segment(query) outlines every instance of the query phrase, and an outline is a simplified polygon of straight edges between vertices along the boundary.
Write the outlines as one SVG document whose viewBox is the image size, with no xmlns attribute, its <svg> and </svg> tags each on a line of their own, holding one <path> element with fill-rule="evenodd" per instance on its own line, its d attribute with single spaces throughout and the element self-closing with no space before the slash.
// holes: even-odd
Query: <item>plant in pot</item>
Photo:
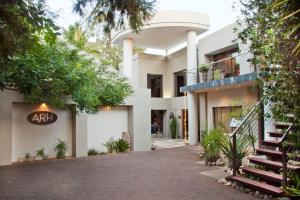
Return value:
<svg viewBox="0 0 300 200">
<path fill-rule="evenodd" d="M 223 133 L 220 129 L 212 129 L 206 134 L 205 135 L 203 139 L 204 155 L 205 160 L 206 164 L 211 163 L 216 163 L 216 162 L 220 157 L 221 150 L 224 139 L 226 139 L 224 134 Z"/>
<path fill-rule="evenodd" d="M 247 134 L 239 134 L 238 136 L 237 134 L 236 147 L 236 154 L 237 156 L 236 167 L 238 170 L 242 165 L 242 159 L 247 156 L 251 147 L 251 140 Z M 222 152 L 227 158 L 229 162 L 229 167 L 232 168 L 233 168 L 233 146 L 232 142 L 230 138 L 227 138 L 227 140 L 224 140 L 221 150 Z M 239 174 L 239 170 L 237 171 Z"/>
<path fill-rule="evenodd" d="M 56 151 L 56 158 L 61 159 L 61 158 L 65 158 L 66 157 L 67 147 L 67 142 L 64 141 L 60 139 L 58 139 L 58 143 L 56 145 L 54 150 Z"/>
<path fill-rule="evenodd" d="M 203 82 L 207 82 L 208 78 L 209 65 L 207 64 L 201 64 L 199 68 L 199 72 L 201 73 L 202 81 Z"/>
<path fill-rule="evenodd" d="M 177 122 L 176 117 L 172 117 L 171 120 L 170 124 L 171 138 L 174 139 L 176 138 L 177 128 Z"/>
</svg>

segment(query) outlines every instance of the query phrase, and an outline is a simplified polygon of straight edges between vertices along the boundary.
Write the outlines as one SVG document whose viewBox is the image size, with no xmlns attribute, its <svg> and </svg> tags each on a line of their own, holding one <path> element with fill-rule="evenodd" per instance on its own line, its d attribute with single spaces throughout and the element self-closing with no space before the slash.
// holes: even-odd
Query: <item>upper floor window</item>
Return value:
<svg viewBox="0 0 300 200">
<path fill-rule="evenodd" d="M 151 89 L 151 97 L 162 97 L 163 95 L 163 76 L 161 75 L 148 74 L 147 77 L 147 88 Z"/>
<path fill-rule="evenodd" d="M 174 73 L 175 81 L 175 97 L 185 96 L 184 95 L 184 93 L 182 92 L 180 92 L 180 87 L 185 86 L 186 84 L 186 75 L 184 71 L 181 71 Z"/>
</svg>

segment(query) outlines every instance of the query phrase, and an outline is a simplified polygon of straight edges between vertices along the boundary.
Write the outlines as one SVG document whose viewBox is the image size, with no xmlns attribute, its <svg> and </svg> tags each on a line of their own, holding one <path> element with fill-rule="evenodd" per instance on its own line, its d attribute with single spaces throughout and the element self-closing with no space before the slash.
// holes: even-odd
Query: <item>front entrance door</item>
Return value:
<svg viewBox="0 0 300 200">
<path fill-rule="evenodd" d="M 151 134 L 162 134 L 163 132 L 163 115 L 164 111 L 162 110 L 151 110 Z"/>
<path fill-rule="evenodd" d="M 184 139 L 188 139 L 188 110 L 186 109 L 182 109 L 182 119 L 181 117 L 182 121 L 182 138 Z"/>
</svg>

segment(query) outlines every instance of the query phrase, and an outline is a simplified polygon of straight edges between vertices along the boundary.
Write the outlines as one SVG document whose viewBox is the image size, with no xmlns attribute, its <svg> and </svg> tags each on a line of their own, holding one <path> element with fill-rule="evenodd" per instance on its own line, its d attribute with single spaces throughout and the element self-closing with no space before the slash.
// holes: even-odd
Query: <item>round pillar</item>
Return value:
<svg viewBox="0 0 300 200">
<path fill-rule="evenodd" d="M 190 31 L 188 32 L 187 33 L 187 71 L 188 69 L 187 78 L 187 85 L 189 85 L 197 83 L 197 51 L 196 32 L 194 31 Z M 188 118 L 189 120 L 188 125 L 189 131 L 189 136 L 188 140 L 190 145 L 194 145 L 197 144 L 198 140 L 198 130 L 197 132 L 198 126 L 198 117 L 197 113 L 198 113 L 197 97 L 197 93 L 194 93 L 188 92 L 187 96 L 188 102 Z"/>
<path fill-rule="evenodd" d="M 133 54 L 133 43 L 132 39 L 128 38 L 127 38 L 123 40 L 123 74 L 130 79 L 134 78 L 133 77 L 133 66 L 132 62 Z"/>
</svg>

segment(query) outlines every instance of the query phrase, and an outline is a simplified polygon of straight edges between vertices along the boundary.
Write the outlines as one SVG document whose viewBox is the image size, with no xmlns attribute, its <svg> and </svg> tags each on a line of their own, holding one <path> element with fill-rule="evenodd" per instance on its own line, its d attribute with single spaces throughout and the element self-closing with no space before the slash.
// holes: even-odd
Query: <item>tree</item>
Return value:
<svg viewBox="0 0 300 200">
<path fill-rule="evenodd" d="M 47 37 L 52 37 L 47 39 L 51 40 L 51 38 L 56 36 L 56 32 L 58 29 L 54 24 L 52 19 L 53 15 L 47 8 L 45 2 L 42 0 L 37 1 L 31 0 L 0 0 L 0 67 L 3 68 L 7 59 L 14 56 L 15 54 L 26 50 L 34 44 L 40 40 L 37 36 L 37 33 L 43 32 L 47 32 Z M 2 83 L 2 79 L 0 79 L 0 84 Z"/>
<path fill-rule="evenodd" d="M 26 102 L 35 103 L 46 102 L 58 108 L 64 108 L 64 101 L 66 96 L 70 96 L 75 103 L 77 108 L 81 111 L 94 112 L 98 111 L 98 107 L 102 105 L 120 105 L 126 97 L 132 93 L 131 87 L 128 83 L 126 78 L 122 77 L 114 70 L 109 69 L 92 59 L 80 54 L 77 49 L 72 48 L 67 44 L 57 40 L 51 43 L 44 42 L 40 45 L 37 45 L 26 52 L 18 54 L 15 58 L 10 60 L 9 66 L 5 72 L 7 83 L 7 89 L 14 89 L 23 95 Z"/>
<path fill-rule="evenodd" d="M 110 44 L 109 41 L 102 37 L 97 36 L 96 42 L 89 42 L 89 39 L 93 36 L 95 37 L 91 30 L 87 29 L 87 30 L 82 27 L 77 21 L 74 25 L 70 25 L 67 30 L 64 31 L 64 37 L 67 41 L 69 43 L 73 45 L 79 49 L 91 55 L 101 63 L 101 65 L 108 67 L 112 67 L 116 69 L 118 69 L 121 61 L 122 51 L 121 47 L 117 45 Z M 135 47 L 134 46 L 133 51 L 134 53 L 138 53 L 143 52 L 143 49 Z"/>
<path fill-rule="evenodd" d="M 241 8 L 243 19 L 238 21 L 238 27 L 243 27 L 242 29 L 236 28 L 238 34 L 238 38 L 245 42 L 250 41 L 251 50 L 254 54 L 253 64 L 259 68 L 263 87 L 266 98 L 274 103 L 272 110 L 275 118 L 281 121 L 287 121 L 289 113 L 295 115 L 296 123 L 300 123 L 300 62 L 299 55 L 300 27 L 300 7 L 299 0 L 240 0 Z"/>
<path fill-rule="evenodd" d="M 152 16 L 154 12 L 154 8 L 155 0 L 113 0 L 115 1 L 107 0 L 77 0 L 74 6 L 74 11 L 81 16 L 85 14 L 83 10 L 85 8 L 89 5 L 93 8 L 92 9 L 88 16 L 89 21 L 93 24 L 102 24 L 104 32 L 109 35 L 111 31 L 116 28 L 124 28 L 127 19 L 130 27 L 133 31 L 138 32 L 143 25 L 145 21 L 149 20 L 151 16 Z"/>
</svg>

